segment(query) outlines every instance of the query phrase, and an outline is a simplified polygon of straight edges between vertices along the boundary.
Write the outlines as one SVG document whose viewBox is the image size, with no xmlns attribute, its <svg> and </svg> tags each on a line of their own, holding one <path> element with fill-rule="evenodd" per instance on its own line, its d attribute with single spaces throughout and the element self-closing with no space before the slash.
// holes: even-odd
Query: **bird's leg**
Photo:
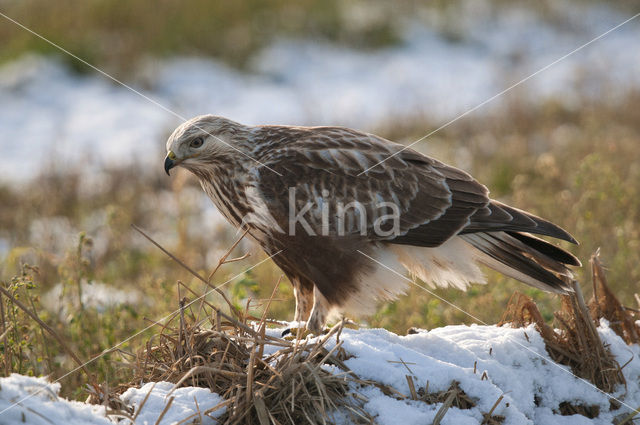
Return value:
<svg viewBox="0 0 640 425">
<path fill-rule="evenodd" d="M 325 297 L 321 294 L 317 287 L 314 287 L 314 292 L 313 290 L 314 298 L 313 307 L 310 315 L 307 321 L 306 328 L 315 335 L 320 335 L 326 322 L 330 307 L 328 302 Z"/>
<path fill-rule="evenodd" d="M 313 285 L 308 285 L 302 284 L 298 279 L 293 282 L 295 302 L 296 300 L 294 321 L 299 322 L 307 320 L 310 316 L 314 300 L 314 296 Z"/>
<path fill-rule="evenodd" d="M 308 320 L 311 314 L 312 308 L 314 304 L 314 285 L 306 281 L 296 278 L 291 279 L 294 291 L 294 295 L 296 303 L 295 308 L 294 321 L 299 324 L 296 326 L 301 326 L 299 322 L 304 322 Z M 286 336 L 290 337 L 298 334 L 298 328 L 288 328 L 283 331 L 282 336 Z"/>
</svg>

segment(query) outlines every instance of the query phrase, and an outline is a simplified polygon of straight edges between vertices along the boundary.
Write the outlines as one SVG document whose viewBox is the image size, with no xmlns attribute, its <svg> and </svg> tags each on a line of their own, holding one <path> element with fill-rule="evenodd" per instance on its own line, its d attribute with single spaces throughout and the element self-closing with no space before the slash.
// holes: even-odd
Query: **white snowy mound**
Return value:
<svg viewBox="0 0 640 425">
<path fill-rule="evenodd" d="M 428 384 L 429 393 L 447 390 L 454 380 L 476 405 L 468 409 L 450 408 L 440 423 L 444 425 L 480 424 L 499 398 L 503 397 L 492 414 L 503 416 L 505 425 L 514 424 L 611 424 L 614 418 L 627 415 L 640 404 L 640 346 L 627 346 L 603 321 L 599 329 L 600 335 L 620 364 L 627 381 L 627 389 L 622 386 L 613 394 L 607 396 L 587 382 L 574 377 L 568 368 L 555 364 L 548 356 L 542 339 L 533 327 L 517 329 L 492 326 L 450 326 L 405 336 L 399 336 L 383 329 L 361 330 L 344 330 L 340 338 L 346 351 L 351 357 L 344 363 L 361 378 L 376 381 L 392 387 L 407 398 L 387 396 L 375 386 L 353 389 L 364 402 L 364 409 L 381 425 L 431 424 L 442 403 L 431 404 L 411 399 L 407 375 L 411 377 L 418 392 Z M 14 374 L 0 380 L 0 424 L 114 424 L 117 419 L 106 417 L 104 408 L 59 398 L 60 384 L 48 384 L 44 378 L 33 378 Z M 223 414 L 225 409 L 220 409 L 206 416 L 202 413 L 223 401 L 220 396 L 202 388 L 185 387 L 171 392 L 172 383 L 146 383 L 141 389 L 130 388 L 121 397 L 123 401 L 137 410 L 146 397 L 143 408 L 136 418 L 135 424 L 155 424 L 169 400 L 174 399 L 159 423 L 174 424 L 189 418 L 185 423 L 216 423 L 215 418 Z M 599 406 L 599 416 L 593 419 L 579 415 L 561 416 L 559 407 L 564 401 L 574 405 Z M 612 410 L 610 397 L 617 399 L 622 407 Z M 332 419 L 340 421 L 346 416 L 337 413 Z M 282 330 L 271 330 L 275 335 Z"/>
</svg>

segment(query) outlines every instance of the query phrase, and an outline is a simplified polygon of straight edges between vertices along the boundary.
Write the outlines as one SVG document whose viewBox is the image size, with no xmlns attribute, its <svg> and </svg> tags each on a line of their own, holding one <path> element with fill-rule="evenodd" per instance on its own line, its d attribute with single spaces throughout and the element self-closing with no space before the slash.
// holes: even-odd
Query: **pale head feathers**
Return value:
<svg viewBox="0 0 640 425">
<path fill-rule="evenodd" d="M 177 127 L 167 140 L 166 146 L 169 157 L 175 161 L 177 165 L 181 165 L 192 171 L 203 166 L 208 166 L 227 161 L 243 153 L 246 149 L 243 145 L 249 128 L 241 124 L 222 117 L 211 115 L 202 115 L 189 120 Z"/>
</svg>

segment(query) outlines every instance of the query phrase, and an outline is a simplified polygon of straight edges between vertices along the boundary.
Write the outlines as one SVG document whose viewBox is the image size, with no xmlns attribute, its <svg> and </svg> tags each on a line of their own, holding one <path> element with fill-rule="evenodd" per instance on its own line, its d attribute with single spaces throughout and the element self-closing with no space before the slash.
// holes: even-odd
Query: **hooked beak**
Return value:
<svg viewBox="0 0 640 425">
<path fill-rule="evenodd" d="M 177 165 L 175 159 L 176 161 L 176 155 L 171 151 L 169 151 L 165 159 L 164 164 L 164 168 L 167 175 L 170 175 L 170 170 Z"/>
</svg>

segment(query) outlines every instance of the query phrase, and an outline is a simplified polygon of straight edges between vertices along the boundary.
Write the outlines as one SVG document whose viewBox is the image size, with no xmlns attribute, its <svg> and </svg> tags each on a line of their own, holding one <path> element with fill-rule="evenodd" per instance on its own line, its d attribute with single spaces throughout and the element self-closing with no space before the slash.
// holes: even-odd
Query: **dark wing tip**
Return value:
<svg viewBox="0 0 640 425">
<path fill-rule="evenodd" d="M 559 226 L 534 214 L 528 212 L 502 203 L 498 201 L 492 200 L 491 202 L 492 206 L 504 210 L 513 216 L 514 220 L 512 223 L 516 225 L 509 229 L 506 228 L 502 230 L 511 230 L 529 232 L 549 236 L 566 241 L 578 245 L 578 241 L 568 232 Z M 523 218 L 527 219 L 531 222 L 533 222 L 533 226 L 527 225 L 519 226 L 514 222 Z"/>
<path fill-rule="evenodd" d="M 566 233 L 569 238 L 568 241 L 576 245 L 580 245 L 580 242 L 573 237 L 572 235 L 567 232 Z"/>
<path fill-rule="evenodd" d="M 576 245 L 579 245 L 579 243 L 570 233 L 559 226 L 551 222 L 536 216 L 531 215 L 534 219 L 539 227 L 543 228 L 548 231 L 547 235 L 554 237 L 558 239 L 564 240 Z"/>
</svg>

